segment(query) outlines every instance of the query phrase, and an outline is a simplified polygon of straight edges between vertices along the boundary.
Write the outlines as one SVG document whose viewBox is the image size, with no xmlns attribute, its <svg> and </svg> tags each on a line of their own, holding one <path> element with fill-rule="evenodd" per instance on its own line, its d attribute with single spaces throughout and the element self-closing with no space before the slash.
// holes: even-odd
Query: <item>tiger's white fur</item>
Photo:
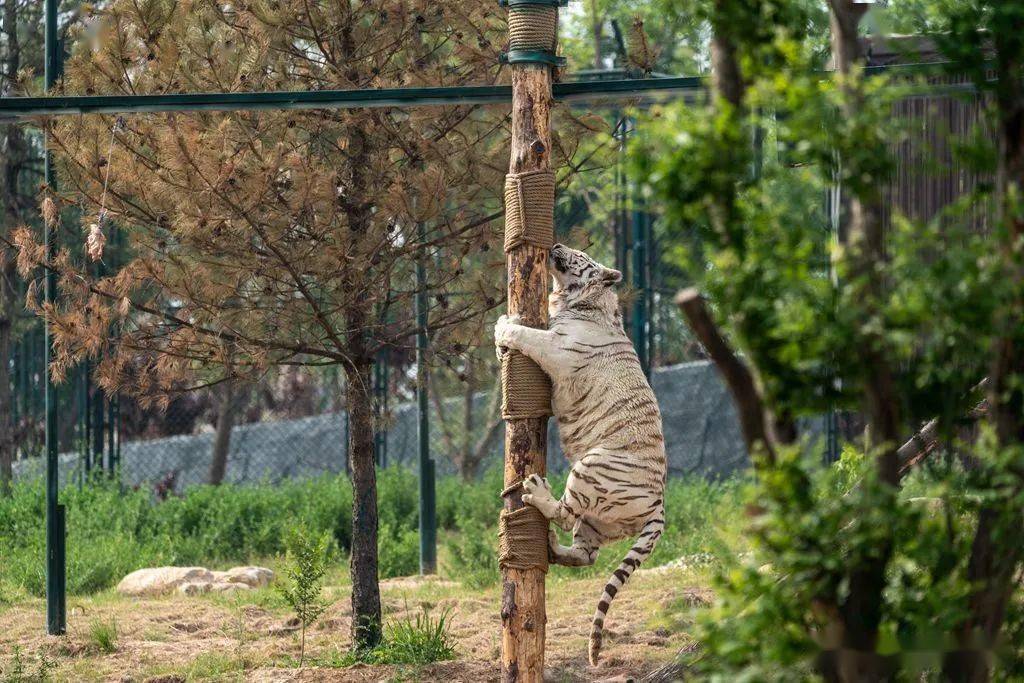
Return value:
<svg viewBox="0 0 1024 683">
<path fill-rule="evenodd" d="M 561 546 L 553 529 L 550 534 L 550 555 L 553 562 L 568 566 L 593 565 L 599 547 L 623 538 L 638 538 L 608 582 L 594 616 L 589 649 L 590 662 L 595 664 L 601 647 L 603 627 L 609 604 L 641 562 L 650 555 L 664 528 L 663 496 L 666 474 L 666 457 L 660 410 L 633 346 L 623 328 L 618 299 L 612 287 L 623 279 L 620 272 L 601 265 L 584 253 L 557 244 L 552 248 L 549 263 L 555 284 L 549 299 L 550 324 L 547 330 L 526 327 L 503 315 L 495 326 L 495 340 L 499 357 L 508 349 L 516 349 L 534 360 L 551 377 L 553 388 L 552 402 L 564 452 L 572 464 L 563 497 L 556 501 L 546 480 L 534 474 L 524 482 L 523 501 L 535 507 L 561 528 L 573 531 L 572 547 Z"/>
</svg>

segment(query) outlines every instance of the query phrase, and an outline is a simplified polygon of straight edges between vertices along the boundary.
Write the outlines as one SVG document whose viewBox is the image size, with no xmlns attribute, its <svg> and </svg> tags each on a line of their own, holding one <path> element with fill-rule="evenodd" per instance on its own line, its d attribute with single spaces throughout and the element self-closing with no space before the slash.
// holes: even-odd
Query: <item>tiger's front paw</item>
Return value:
<svg viewBox="0 0 1024 683">
<path fill-rule="evenodd" d="M 515 326 L 519 324 L 519 316 L 513 316 L 503 315 L 496 321 L 494 334 L 495 338 L 496 355 L 499 361 L 503 359 L 511 346 Z"/>
</svg>

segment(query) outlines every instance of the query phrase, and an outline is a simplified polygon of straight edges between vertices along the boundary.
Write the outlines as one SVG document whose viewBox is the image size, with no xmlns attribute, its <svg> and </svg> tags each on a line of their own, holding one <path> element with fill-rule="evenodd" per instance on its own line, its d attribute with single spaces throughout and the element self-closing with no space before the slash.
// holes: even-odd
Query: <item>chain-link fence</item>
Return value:
<svg viewBox="0 0 1024 683">
<path fill-rule="evenodd" d="M 199 390 L 168 393 L 148 404 L 126 395 L 110 397 L 97 387 L 89 363 L 83 363 L 58 390 L 61 483 L 85 483 L 94 475 L 115 476 L 126 486 L 151 488 L 159 497 L 192 485 L 225 482 L 253 483 L 347 471 L 348 464 L 348 419 L 345 376 L 339 365 L 322 368 L 280 367 L 256 381 L 232 380 Z M 670 298 L 681 283 L 679 274 L 664 262 L 656 207 L 642 206 L 626 166 L 625 152 L 637 123 L 620 109 L 591 109 L 589 115 L 602 117 L 609 133 L 596 135 L 577 156 L 580 165 L 563 179 L 556 210 L 559 239 L 584 249 L 625 274 L 621 293 L 625 323 L 664 409 L 672 474 L 697 473 L 724 475 L 745 464 L 745 455 L 731 403 L 714 371 L 700 356 Z M 504 437 L 497 363 L 491 346 L 490 327 L 500 308 L 498 301 L 471 343 L 435 348 L 428 334 L 429 395 L 425 414 L 416 405 L 415 339 L 402 348 L 388 347 L 378 351 L 372 376 L 376 432 L 374 443 L 378 465 L 418 467 L 418 429 L 429 429 L 429 455 L 441 474 L 472 478 L 500 461 Z M 43 329 L 36 320 L 19 339 L 10 362 L 18 416 L 16 478 L 41 475 L 44 425 Z M 549 436 L 550 468 L 556 471 L 565 467 L 554 426 Z M 119 256 L 115 244 L 104 259 L 111 267 Z"/>
</svg>

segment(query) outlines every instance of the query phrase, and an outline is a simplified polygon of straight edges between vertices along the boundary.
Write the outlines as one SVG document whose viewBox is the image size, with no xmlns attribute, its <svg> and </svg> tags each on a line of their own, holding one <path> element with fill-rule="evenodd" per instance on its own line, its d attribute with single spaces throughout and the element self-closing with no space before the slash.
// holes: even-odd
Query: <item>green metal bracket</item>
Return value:
<svg viewBox="0 0 1024 683">
<path fill-rule="evenodd" d="M 543 50 L 509 50 L 511 51 L 501 53 L 500 58 L 501 63 L 509 64 L 524 63 L 534 63 L 551 65 L 559 68 L 565 66 L 566 62 L 565 58 Z"/>
<path fill-rule="evenodd" d="M 499 6 L 504 7 L 531 6 L 540 6 L 563 7 L 569 6 L 568 0 L 499 0 Z"/>
</svg>

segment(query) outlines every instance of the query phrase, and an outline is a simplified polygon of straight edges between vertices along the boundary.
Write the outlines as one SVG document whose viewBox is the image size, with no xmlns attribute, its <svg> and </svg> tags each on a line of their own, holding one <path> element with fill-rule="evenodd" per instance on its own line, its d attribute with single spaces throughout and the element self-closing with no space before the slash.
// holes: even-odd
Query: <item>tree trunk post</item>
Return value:
<svg viewBox="0 0 1024 683">
<path fill-rule="evenodd" d="M 382 636 L 381 608 L 378 578 L 378 515 L 376 481 L 376 469 L 374 459 L 373 393 L 371 389 L 372 359 L 364 354 L 348 369 L 349 433 L 349 451 L 353 497 L 352 542 L 350 562 L 352 579 L 352 636 L 353 650 L 369 649 L 380 643 Z"/>
<path fill-rule="evenodd" d="M 557 4 L 540 0 L 530 3 L 510 1 L 509 22 L 511 38 L 507 60 L 511 63 L 512 81 L 511 158 L 506 187 L 506 260 L 508 280 L 507 303 L 509 316 L 519 316 L 519 323 L 537 328 L 547 326 L 548 256 L 553 236 L 554 185 L 550 171 L 552 84 L 557 28 Z M 546 474 L 547 417 L 550 413 L 550 398 L 525 408 L 515 387 L 523 386 L 526 373 L 535 376 L 540 371 L 506 357 L 503 369 L 504 387 L 503 415 L 506 419 L 503 510 L 499 533 L 503 534 L 500 563 L 502 576 L 502 681 L 539 682 L 543 680 L 546 621 L 545 584 L 547 545 L 547 521 L 536 510 L 523 508 L 521 482 L 531 474 Z M 507 554 L 506 535 L 512 519 L 525 520 L 527 538 L 535 554 L 543 543 L 543 558 L 523 559 L 527 548 L 514 547 Z M 542 40 L 525 40 L 519 30 L 525 26 L 536 29 L 543 24 L 550 32 Z M 538 193 L 534 180 L 548 188 Z"/>
<path fill-rule="evenodd" d="M 231 439 L 236 420 L 236 415 L 241 406 L 241 401 L 238 395 L 240 387 L 237 386 L 237 380 L 231 379 L 224 383 L 217 419 L 212 451 L 211 463 L 207 482 L 212 485 L 220 485 L 224 480 L 229 456 Z"/>
</svg>

